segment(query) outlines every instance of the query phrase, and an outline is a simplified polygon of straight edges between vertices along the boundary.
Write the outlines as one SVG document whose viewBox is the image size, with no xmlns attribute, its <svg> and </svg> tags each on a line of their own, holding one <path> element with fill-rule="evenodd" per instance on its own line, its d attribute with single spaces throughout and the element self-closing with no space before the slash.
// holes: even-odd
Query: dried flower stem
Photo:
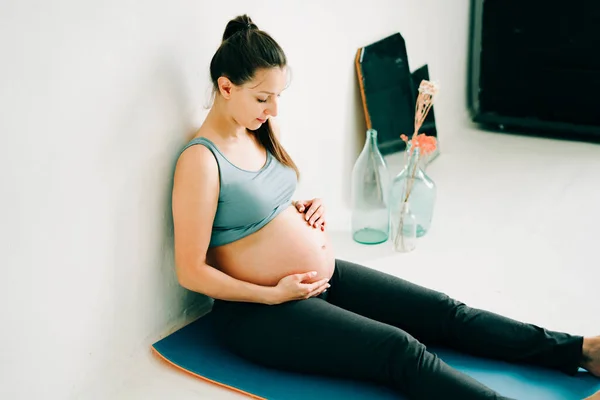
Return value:
<svg viewBox="0 0 600 400">
<path fill-rule="evenodd" d="M 413 144 L 409 151 L 409 158 L 412 154 L 412 152 L 417 151 L 418 145 L 416 142 L 419 131 L 423 124 L 433 104 L 434 97 L 437 92 L 437 86 L 425 80 L 423 80 L 420 85 L 417 99 L 415 107 L 414 130 L 411 141 Z M 425 154 L 416 154 L 415 165 L 412 172 L 409 176 L 412 178 L 407 181 L 407 189 L 405 195 L 404 202 L 408 201 L 411 192 L 417 167 L 421 157 Z"/>
<path fill-rule="evenodd" d="M 410 142 L 406 136 L 402 135 L 402 139 L 410 146 L 408 150 L 405 154 L 405 162 L 406 168 L 413 168 L 408 173 L 408 177 L 406 181 L 406 186 L 400 206 L 400 215 L 398 228 L 394 242 L 394 245 L 397 250 L 400 243 L 400 249 L 405 249 L 405 239 L 403 234 L 404 226 L 404 213 L 413 188 L 416 173 L 421 157 L 427 156 L 427 151 L 431 151 L 436 146 L 429 143 L 425 146 L 419 142 L 419 137 L 422 136 L 424 141 L 428 138 L 424 135 L 419 135 L 419 131 L 423 124 L 433 104 L 434 97 L 437 93 L 438 89 L 437 85 L 428 81 L 423 80 L 420 85 L 415 107 L 414 129 Z M 414 156 L 414 163 L 410 163 Z M 424 151 L 418 151 L 421 147 Z"/>
</svg>

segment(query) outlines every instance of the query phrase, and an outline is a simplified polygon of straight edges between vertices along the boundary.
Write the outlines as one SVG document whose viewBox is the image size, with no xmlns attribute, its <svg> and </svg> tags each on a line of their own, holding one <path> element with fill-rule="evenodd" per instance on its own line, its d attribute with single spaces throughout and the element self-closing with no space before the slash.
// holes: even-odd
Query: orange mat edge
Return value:
<svg viewBox="0 0 600 400">
<path fill-rule="evenodd" d="M 222 383 L 205 377 L 182 367 L 174 363 L 161 354 L 152 344 L 151 349 L 154 355 L 158 356 L 158 358 L 175 368 L 191 375 L 195 377 L 205 381 L 216 385 L 242 394 L 254 399 L 261 400 L 267 400 L 267 399 L 228 385 Z"/>
</svg>

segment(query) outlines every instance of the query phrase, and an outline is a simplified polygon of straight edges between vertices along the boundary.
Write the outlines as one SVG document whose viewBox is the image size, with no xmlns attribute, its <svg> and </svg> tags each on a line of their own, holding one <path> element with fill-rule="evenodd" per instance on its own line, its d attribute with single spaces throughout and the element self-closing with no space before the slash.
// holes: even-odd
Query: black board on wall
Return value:
<svg viewBox="0 0 600 400">
<path fill-rule="evenodd" d="M 547 136 L 564 139 L 600 140 L 600 114 L 597 109 L 597 94 L 600 89 L 600 32 L 597 25 L 600 20 L 600 1 L 555 2 L 504 0 L 471 0 L 471 11 L 468 106 L 473 120 L 486 128 L 504 130 L 508 132 L 537 136 Z"/>
<path fill-rule="evenodd" d="M 414 129 L 414 123 L 415 105 L 420 83 L 423 79 L 429 80 L 429 73 L 427 65 L 421 67 L 411 74 L 407 54 L 405 40 L 399 32 L 378 41 L 358 49 L 355 60 L 367 129 L 375 129 L 378 133 L 378 142 L 381 153 L 385 155 L 405 150 L 405 143 L 400 139 L 400 135 L 404 134 L 410 137 Z M 435 119 L 432 107 L 420 131 L 436 137 Z"/>
</svg>

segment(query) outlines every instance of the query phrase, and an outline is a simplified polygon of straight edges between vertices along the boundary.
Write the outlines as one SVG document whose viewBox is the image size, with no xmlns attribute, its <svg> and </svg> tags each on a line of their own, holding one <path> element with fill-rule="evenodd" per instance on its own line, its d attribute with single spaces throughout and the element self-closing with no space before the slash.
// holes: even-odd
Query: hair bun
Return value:
<svg viewBox="0 0 600 400">
<path fill-rule="evenodd" d="M 252 30 L 258 30 L 257 26 L 248 15 L 244 14 L 237 17 L 229 21 L 225 29 L 222 40 L 225 41 L 237 33 L 244 32 Z"/>
</svg>

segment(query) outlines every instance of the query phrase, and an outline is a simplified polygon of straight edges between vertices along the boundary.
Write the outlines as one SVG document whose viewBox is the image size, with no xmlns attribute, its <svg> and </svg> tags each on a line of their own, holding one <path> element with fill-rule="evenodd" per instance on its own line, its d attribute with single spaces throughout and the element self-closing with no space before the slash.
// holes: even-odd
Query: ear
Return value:
<svg viewBox="0 0 600 400">
<path fill-rule="evenodd" d="M 226 99 L 228 99 L 231 97 L 231 93 L 233 89 L 233 83 L 226 77 L 222 76 L 218 78 L 218 86 L 220 94 Z"/>
</svg>

